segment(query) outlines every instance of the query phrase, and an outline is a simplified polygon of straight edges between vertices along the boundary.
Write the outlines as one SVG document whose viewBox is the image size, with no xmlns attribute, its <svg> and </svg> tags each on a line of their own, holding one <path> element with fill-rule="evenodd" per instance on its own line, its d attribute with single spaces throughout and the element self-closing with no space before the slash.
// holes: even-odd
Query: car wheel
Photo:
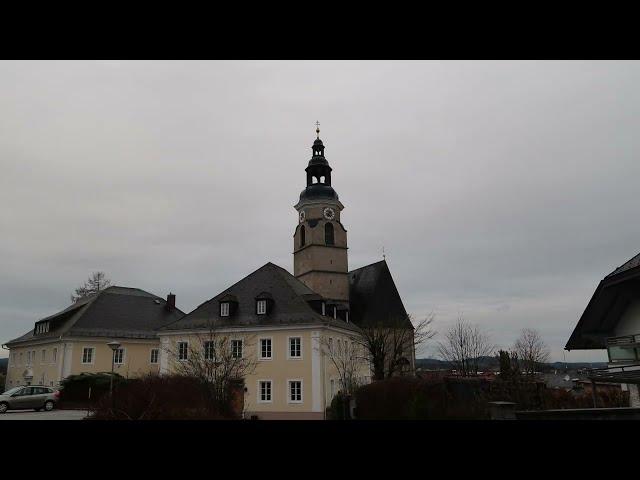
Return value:
<svg viewBox="0 0 640 480">
<path fill-rule="evenodd" d="M 45 402 L 44 410 L 49 411 L 53 410 L 54 406 L 54 402 L 49 400 L 50 401 Z"/>
<path fill-rule="evenodd" d="M 4 403 L 0 403 L 0 414 L 3 414 L 7 412 L 8 408 L 9 407 L 7 403 L 3 402 Z"/>
</svg>

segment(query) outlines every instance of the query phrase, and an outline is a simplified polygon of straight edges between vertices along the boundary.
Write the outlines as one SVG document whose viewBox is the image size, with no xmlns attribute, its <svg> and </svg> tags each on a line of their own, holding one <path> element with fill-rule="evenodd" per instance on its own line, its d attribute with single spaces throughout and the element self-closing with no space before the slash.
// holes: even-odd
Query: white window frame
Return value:
<svg viewBox="0 0 640 480">
<path fill-rule="evenodd" d="M 293 336 L 288 336 L 287 339 L 287 359 L 294 360 L 302 360 L 303 358 L 303 343 L 302 336 L 300 335 L 297 335 Z M 291 353 L 291 340 L 297 338 L 298 338 L 300 342 L 299 341 L 300 349 L 300 355 L 298 356 L 292 356 Z"/>
<path fill-rule="evenodd" d="M 273 337 L 260 337 L 258 343 L 259 348 L 258 355 L 259 360 L 264 361 L 268 361 L 273 360 L 274 349 L 273 347 L 274 343 L 273 341 Z M 270 343 L 270 356 L 268 357 L 263 357 L 262 354 L 263 353 L 262 348 L 262 341 L 267 339 Z"/>
<path fill-rule="evenodd" d="M 187 361 L 189 356 L 189 342 L 185 340 L 182 340 L 177 342 L 177 353 L 178 353 L 177 357 L 178 361 L 183 362 Z M 186 354 L 185 358 L 181 358 L 181 344 L 185 344 L 186 348 L 185 352 Z"/>
<path fill-rule="evenodd" d="M 150 351 L 149 363 L 152 365 L 155 365 L 159 363 L 159 348 L 151 348 Z M 156 354 L 156 360 L 155 362 L 153 361 L 154 353 L 155 352 Z"/>
<path fill-rule="evenodd" d="M 266 315 L 267 311 L 267 300 L 265 299 L 258 299 L 257 302 L 256 310 L 258 315 Z"/>
<path fill-rule="evenodd" d="M 121 346 L 121 347 L 112 351 L 113 357 L 113 361 L 114 365 L 124 365 L 126 361 L 126 348 L 125 348 Z M 116 352 L 119 352 L 117 351 L 122 351 L 121 359 L 120 360 L 122 361 L 118 362 L 116 360 Z"/>
<path fill-rule="evenodd" d="M 262 404 L 269 404 L 273 403 L 274 389 L 274 383 L 272 379 L 259 379 L 257 382 L 257 394 L 256 399 L 257 403 Z M 262 392 L 261 383 L 267 383 L 267 381 L 270 385 L 270 390 L 269 388 L 270 398 L 267 400 L 262 400 Z"/>
<path fill-rule="evenodd" d="M 303 379 L 299 378 L 292 379 L 287 379 L 286 386 L 286 396 L 288 404 L 302 404 L 304 401 L 304 384 Z M 291 400 L 291 384 L 294 382 L 300 382 L 300 400 Z"/>
<path fill-rule="evenodd" d="M 204 360 L 209 361 L 215 361 L 215 341 L 213 340 L 210 340 L 203 342 L 203 356 Z M 207 348 L 208 344 L 211 344 L 211 355 L 210 358 L 207 354 Z"/>
<path fill-rule="evenodd" d="M 240 359 L 244 358 L 244 343 L 243 339 L 239 338 L 234 338 L 230 340 L 231 357 L 234 358 L 241 358 Z M 239 341 L 241 346 L 240 351 L 241 355 L 238 357 L 234 356 L 234 342 L 238 342 Z"/>
<path fill-rule="evenodd" d="M 96 350 L 95 346 L 84 346 L 82 347 L 81 356 L 81 364 L 84 365 L 95 365 Z M 92 351 L 91 356 L 91 361 L 89 362 L 85 362 L 85 350 L 86 350 L 89 349 Z"/>
<path fill-rule="evenodd" d="M 220 302 L 220 316 L 222 317 L 226 317 L 230 316 L 230 302 Z"/>
</svg>

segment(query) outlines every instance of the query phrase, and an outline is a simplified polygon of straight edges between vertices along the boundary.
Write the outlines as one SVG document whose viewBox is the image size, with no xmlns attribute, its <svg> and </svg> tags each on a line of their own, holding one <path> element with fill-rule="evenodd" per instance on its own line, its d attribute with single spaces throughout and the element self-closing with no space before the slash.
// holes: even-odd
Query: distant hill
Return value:
<svg viewBox="0 0 640 480">
<path fill-rule="evenodd" d="M 6 373 L 7 369 L 8 362 L 8 358 L 0 358 L 0 373 Z M 0 388 L 2 388 L 1 385 Z"/>
<path fill-rule="evenodd" d="M 567 369 L 572 370 L 584 368 L 605 368 L 608 364 L 605 362 L 576 362 L 572 363 L 556 362 L 544 364 L 547 369 Z M 449 369 L 449 363 L 438 359 L 426 358 L 416 359 L 416 368 L 431 369 Z M 478 362 L 481 369 L 494 368 L 499 368 L 499 362 L 496 357 L 480 357 Z"/>
</svg>

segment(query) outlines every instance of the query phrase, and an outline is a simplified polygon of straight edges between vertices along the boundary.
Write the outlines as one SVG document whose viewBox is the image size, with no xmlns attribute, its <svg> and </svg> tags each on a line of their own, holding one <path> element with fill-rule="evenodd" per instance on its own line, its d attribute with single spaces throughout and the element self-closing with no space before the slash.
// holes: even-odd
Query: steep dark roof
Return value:
<svg viewBox="0 0 640 480">
<path fill-rule="evenodd" d="M 351 318 L 353 322 L 360 326 L 371 325 L 384 325 L 388 326 L 401 324 L 409 328 L 413 328 L 392 277 L 386 261 L 383 260 L 349 272 Z"/>
<path fill-rule="evenodd" d="M 606 338 L 613 335 L 618 322 L 631 302 L 640 297 L 640 254 L 635 256 L 606 276 L 601 280 L 572 333 L 565 347 L 566 350 L 583 349 L 606 349 Z"/>
<path fill-rule="evenodd" d="M 616 269 L 604 278 L 611 277 L 618 274 L 634 268 L 640 266 L 640 253 L 635 256 Z"/>
<path fill-rule="evenodd" d="M 155 329 L 161 326 L 174 321 L 184 316 L 184 312 L 176 308 L 170 312 L 165 309 L 166 301 L 148 292 L 135 288 L 112 286 L 100 292 L 86 297 L 63 310 L 39 321 L 48 320 L 50 324 L 49 332 L 35 335 L 33 329 L 20 337 L 10 341 L 7 345 L 26 341 L 43 339 L 51 337 L 68 336 L 97 336 L 139 338 L 152 338 L 156 336 Z"/>
<path fill-rule="evenodd" d="M 358 331 L 358 327 L 349 322 L 322 315 L 311 307 L 308 301 L 320 299 L 321 297 L 284 269 L 270 262 L 260 268 L 198 307 L 181 319 L 161 328 L 160 331 L 207 329 L 213 324 L 216 328 L 223 327 L 274 326 L 315 324 L 321 323 Z M 227 317 L 219 317 L 219 301 L 232 294 L 237 300 L 237 308 L 233 314 Z M 266 293 L 270 294 L 273 300 L 272 307 L 268 315 L 256 315 L 256 298 Z"/>
</svg>

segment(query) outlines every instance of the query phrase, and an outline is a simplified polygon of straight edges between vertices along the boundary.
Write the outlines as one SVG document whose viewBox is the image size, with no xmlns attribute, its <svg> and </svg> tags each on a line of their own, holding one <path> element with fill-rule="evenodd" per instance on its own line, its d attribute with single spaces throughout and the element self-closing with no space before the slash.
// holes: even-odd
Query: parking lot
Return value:
<svg viewBox="0 0 640 480">
<path fill-rule="evenodd" d="M 4 414 L 0 414 L 0 421 L 7 420 L 81 420 L 87 416 L 87 411 L 83 410 L 54 410 L 47 412 L 43 411 L 39 412 L 32 410 L 10 410 Z"/>
</svg>

